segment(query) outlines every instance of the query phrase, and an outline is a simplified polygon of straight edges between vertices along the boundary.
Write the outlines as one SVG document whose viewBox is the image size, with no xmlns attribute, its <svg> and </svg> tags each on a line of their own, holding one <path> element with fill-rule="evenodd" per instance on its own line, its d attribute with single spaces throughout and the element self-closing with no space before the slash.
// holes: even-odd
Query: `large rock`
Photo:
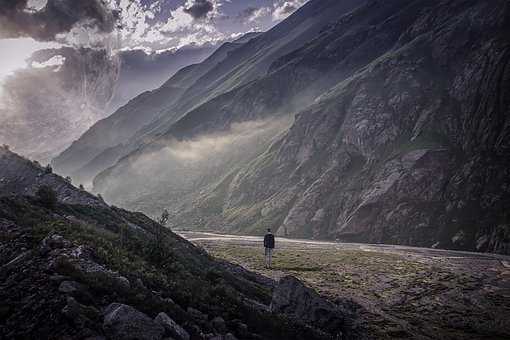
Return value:
<svg viewBox="0 0 510 340">
<path fill-rule="evenodd" d="M 165 329 L 169 334 L 171 336 L 177 340 L 189 340 L 190 336 L 188 332 L 179 325 L 165 313 L 161 312 L 156 316 L 155 321 L 165 328 Z"/>
<path fill-rule="evenodd" d="M 342 333 L 345 329 L 347 325 L 347 321 L 346 317 L 336 305 L 322 297 L 312 289 L 307 287 L 296 278 L 292 276 L 287 276 L 282 278 L 274 291 L 270 308 L 272 312 L 277 313 L 284 314 L 302 322 L 312 325 L 319 328 L 326 329 L 335 333 Z"/>
<path fill-rule="evenodd" d="M 106 308 L 104 313 L 105 315 L 103 325 L 104 332 L 112 339 L 125 340 L 157 340 L 162 339 L 165 332 L 165 330 L 163 326 L 143 313 L 130 306 L 117 303 L 113 303 Z"/>
</svg>

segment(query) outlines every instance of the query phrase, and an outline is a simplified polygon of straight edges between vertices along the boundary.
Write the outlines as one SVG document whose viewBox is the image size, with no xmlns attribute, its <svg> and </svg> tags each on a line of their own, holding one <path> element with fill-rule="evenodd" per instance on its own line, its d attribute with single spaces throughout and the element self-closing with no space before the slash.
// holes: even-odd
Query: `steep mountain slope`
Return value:
<svg viewBox="0 0 510 340">
<path fill-rule="evenodd" d="M 138 98 L 99 124 L 93 127 L 52 163 L 59 173 L 70 174 L 73 178 L 87 181 L 99 172 L 114 164 L 118 159 L 151 140 L 157 135 L 165 133 L 175 121 L 197 106 L 208 101 L 237 87 L 242 86 L 265 74 L 272 63 L 280 57 L 301 46 L 315 36 L 331 22 L 360 4 L 361 0 L 351 0 L 343 1 L 326 0 L 322 1 L 311 1 L 284 21 L 266 33 L 242 38 L 237 42 L 224 45 L 210 58 L 203 63 L 182 70 L 153 95 L 146 98 L 147 102 L 140 103 Z M 132 114 L 126 112 L 144 112 L 143 116 L 138 114 L 136 124 L 123 124 L 123 126 L 129 125 L 129 142 L 122 138 L 116 138 L 114 130 L 118 127 L 114 122 L 122 121 L 130 123 Z M 169 100 L 163 105 L 158 104 L 159 94 L 166 96 Z M 93 167 L 85 164 L 96 157 Z M 84 179 L 83 172 L 88 174 Z M 80 172 L 76 177 L 76 170 Z M 84 165 L 86 169 L 80 170 Z"/>
<path fill-rule="evenodd" d="M 508 206 L 510 198 L 508 145 L 510 98 L 510 44 L 507 34 L 510 24 L 510 9 L 507 1 L 371 1 L 342 17 L 303 46 L 275 61 L 266 76 L 236 88 L 195 108 L 165 131 L 164 135 L 126 157 L 96 178 L 94 187 L 119 203 L 147 211 L 170 205 L 183 226 L 247 233 L 261 233 L 267 226 L 277 229 L 279 234 L 300 237 L 332 238 L 347 241 L 394 243 L 509 253 L 510 247 Z M 278 126 L 269 132 L 264 126 L 276 122 Z M 296 113 L 295 122 L 288 122 L 288 114 Z M 248 130 L 253 138 L 245 138 Z"/>
<path fill-rule="evenodd" d="M 205 73 L 226 57 L 228 53 L 240 45 L 236 43 L 225 43 L 202 63 L 188 66 L 182 69 L 163 85 L 157 89 L 145 92 L 133 99 L 110 116 L 94 124 L 80 139 L 75 142 L 52 162 L 56 170 L 60 173 L 69 174 L 78 181 L 89 181 L 97 173 L 107 167 L 112 165 L 123 155 L 132 149 L 129 145 L 129 141 L 138 130 L 149 124 L 158 117 L 167 112 L 183 93 L 185 89 L 191 85 Z M 173 115 L 166 115 L 166 119 L 172 122 L 177 118 Z"/>
<path fill-rule="evenodd" d="M 112 113 L 140 94 L 149 90 L 157 89 L 180 69 L 192 64 L 200 63 L 212 54 L 219 47 L 212 45 L 207 45 L 203 46 L 185 46 L 179 49 L 147 54 L 144 50 L 132 50 L 122 51 L 119 56 L 121 63 L 121 67 L 115 93 L 107 108 L 108 112 Z"/>
<path fill-rule="evenodd" d="M 171 337 L 177 339 L 349 339 L 362 337 L 363 333 L 355 328 L 353 309 L 357 307 L 347 301 L 338 301 L 338 305 L 326 301 L 294 279 L 294 287 L 281 286 L 272 294 L 274 284 L 271 280 L 227 263 L 215 261 L 201 250 L 140 213 L 134 213 L 110 206 L 85 192 L 74 188 L 64 179 L 52 174 L 44 173 L 37 165 L 4 149 L 0 148 L 0 266 L 0 338 L 5 339 L 33 338 L 42 339 L 81 339 L 98 337 L 112 339 L 161 339 Z M 50 186 L 58 193 L 59 202 L 49 209 L 41 198 L 33 195 L 31 189 L 43 185 Z M 300 295 L 306 294 L 308 306 L 304 308 Z M 304 312 L 309 324 L 297 319 Z"/>
</svg>

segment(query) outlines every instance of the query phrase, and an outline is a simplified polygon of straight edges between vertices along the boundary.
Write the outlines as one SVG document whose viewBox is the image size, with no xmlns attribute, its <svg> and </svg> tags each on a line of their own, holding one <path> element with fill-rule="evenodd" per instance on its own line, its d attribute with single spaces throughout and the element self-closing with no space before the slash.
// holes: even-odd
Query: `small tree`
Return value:
<svg viewBox="0 0 510 340">
<path fill-rule="evenodd" d="M 158 223 L 162 225 L 162 226 L 166 226 L 167 222 L 168 224 L 169 217 L 169 213 L 167 209 L 164 209 L 164 210 L 158 220 Z"/>
<path fill-rule="evenodd" d="M 43 185 L 45 186 L 42 186 L 37 190 L 36 195 L 42 205 L 49 209 L 54 209 L 56 206 L 58 199 L 57 200 L 57 195 L 51 187 Z"/>
<path fill-rule="evenodd" d="M 50 174 L 53 173 L 53 170 L 50 164 L 48 164 L 45 168 L 45 172 L 46 174 Z"/>
<path fill-rule="evenodd" d="M 168 260 L 169 254 L 168 246 L 165 243 L 166 236 L 165 233 L 165 228 L 159 227 L 161 226 L 156 226 L 154 233 L 154 237 L 149 248 L 150 249 L 149 253 L 152 260 L 158 263 L 162 263 Z M 168 210 L 164 209 L 161 215 L 157 220 L 160 225 L 164 227 L 168 222 L 170 216 Z"/>
<path fill-rule="evenodd" d="M 83 184 L 80 184 L 79 187 L 79 189 L 83 191 L 84 190 L 86 189 L 84 188 Z"/>
<path fill-rule="evenodd" d="M 10 146 L 7 144 L 3 144 L 2 146 L 5 150 L 9 151 L 10 150 Z"/>
</svg>

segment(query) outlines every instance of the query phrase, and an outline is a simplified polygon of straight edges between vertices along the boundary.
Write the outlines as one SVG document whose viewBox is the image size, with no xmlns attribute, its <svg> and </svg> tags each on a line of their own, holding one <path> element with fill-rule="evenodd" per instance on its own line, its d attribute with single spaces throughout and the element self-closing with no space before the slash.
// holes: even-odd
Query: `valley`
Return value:
<svg viewBox="0 0 510 340">
<path fill-rule="evenodd" d="M 348 297 L 362 306 L 360 322 L 375 339 L 506 339 L 510 336 L 510 323 L 507 317 L 510 312 L 510 257 L 506 256 L 399 246 L 326 242 L 277 238 L 277 247 L 274 257 L 274 270 L 264 269 L 262 240 L 258 237 L 192 232 L 180 232 L 181 236 L 202 247 L 216 258 L 235 263 L 276 280 L 286 275 L 294 275 L 319 292 L 333 300 Z"/>
<path fill-rule="evenodd" d="M 107 118 L 96 123 L 52 162 L 55 171 L 83 184 L 89 184 L 111 204 L 157 217 L 165 208 L 172 213 L 171 226 L 201 231 L 217 228 L 216 232 L 245 235 L 261 235 L 268 226 L 280 236 L 401 245 L 510 254 L 510 156 L 509 90 L 510 78 L 509 9 L 507 1 L 431 1 L 311 0 L 268 31 L 224 43 L 202 62 L 182 68 L 159 88 L 136 97 Z"/>
<path fill-rule="evenodd" d="M 0 56 L 7 60 L 3 46 L 13 46 L 14 65 L 0 68 L 0 340 L 36 339 L 89 340 L 510 340 L 510 34 L 510 0 L 87 0 L 0 0 Z"/>
</svg>

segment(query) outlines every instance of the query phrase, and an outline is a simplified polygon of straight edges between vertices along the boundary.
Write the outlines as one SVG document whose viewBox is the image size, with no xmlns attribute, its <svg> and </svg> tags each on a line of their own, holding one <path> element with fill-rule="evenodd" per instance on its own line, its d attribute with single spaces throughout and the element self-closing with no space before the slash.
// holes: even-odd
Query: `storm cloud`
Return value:
<svg viewBox="0 0 510 340">
<path fill-rule="evenodd" d="M 214 6 L 212 2 L 208 0 L 194 0 L 191 5 L 189 5 L 184 8 L 184 12 L 185 12 L 190 15 L 195 19 L 201 19 L 206 18 L 209 13 L 214 9 Z"/>
<path fill-rule="evenodd" d="M 50 41 L 55 40 L 57 35 L 68 33 L 77 24 L 82 24 L 101 33 L 108 33 L 114 30 L 118 17 L 118 13 L 110 9 L 104 1 L 100 0 L 74 1 L 76 0 L 48 0 L 44 7 L 38 8 L 31 7 L 28 0 L 0 0 L 0 39 L 7 38 L 11 38 L 30 37 L 42 41 Z"/>
</svg>

